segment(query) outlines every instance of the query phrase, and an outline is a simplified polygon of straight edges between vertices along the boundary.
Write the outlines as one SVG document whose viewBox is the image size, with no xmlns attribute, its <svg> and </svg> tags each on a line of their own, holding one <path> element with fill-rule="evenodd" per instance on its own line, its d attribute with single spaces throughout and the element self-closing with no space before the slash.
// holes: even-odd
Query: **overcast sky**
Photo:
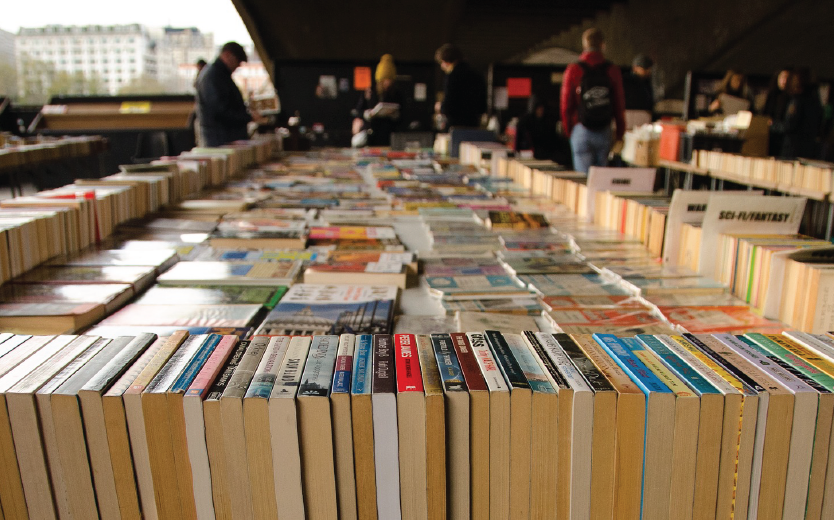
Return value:
<svg viewBox="0 0 834 522">
<path fill-rule="evenodd" d="M 72 25 L 110 25 L 136 23 L 148 26 L 196 27 L 203 32 L 212 32 L 217 45 L 233 40 L 245 45 L 251 43 L 251 39 L 231 0 L 144 0 L 127 2 L 118 0 L 25 0 L 4 6 L 0 21 L 0 29 L 17 34 L 19 27 L 40 27 L 53 24 Z"/>
</svg>

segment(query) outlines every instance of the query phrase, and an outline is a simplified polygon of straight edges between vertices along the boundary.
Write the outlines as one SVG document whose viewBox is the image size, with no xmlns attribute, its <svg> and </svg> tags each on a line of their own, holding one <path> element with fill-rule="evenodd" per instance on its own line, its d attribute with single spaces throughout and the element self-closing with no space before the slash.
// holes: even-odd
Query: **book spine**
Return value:
<svg viewBox="0 0 834 522">
<path fill-rule="evenodd" d="M 111 386 L 128 367 L 134 363 L 157 338 L 155 334 L 146 333 L 137 335 L 119 354 L 119 355 L 98 372 L 82 389 L 83 390 L 102 392 Z"/>
<path fill-rule="evenodd" d="M 450 336 L 466 383 L 469 390 L 474 391 L 488 391 L 487 385 L 482 374 L 475 356 L 465 333 L 451 333 Z"/>
<path fill-rule="evenodd" d="M 416 337 L 412 334 L 394 334 L 397 389 L 397 393 L 408 392 L 424 392 L 418 354 L 416 352 Z"/>
<path fill-rule="evenodd" d="M 292 338 L 288 350 L 278 374 L 276 383 L 273 387 L 270 399 L 285 398 L 294 398 L 298 389 L 304 369 L 312 339 L 307 336 L 297 336 Z"/>
<path fill-rule="evenodd" d="M 170 390 L 173 393 L 184 393 L 221 340 L 222 336 L 215 334 L 211 334 L 206 340 L 171 387 Z"/>
<path fill-rule="evenodd" d="M 219 400 L 222 396 L 232 377 L 232 376 L 239 365 L 250 345 L 252 341 L 246 340 L 239 343 L 228 360 L 217 378 L 213 383 L 206 394 L 205 400 Z"/>
<path fill-rule="evenodd" d="M 500 368 L 504 377 L 509 384 L 511 389 L 520 388 L 530 388 L 529 384 L 504 337 L 497 331 L 486 331 L 485 334 L 487 341 Z"/>
<path fill-rule="evenodd" d="M 679 379 L 688 384 L 700 394 L 715 394 L 720 392 L 685 362 L 665 346 L 660 340 L 653 336 L 649 335 L 638 335 L 636 337 L 639 341 L 660 358 L 663 362 Z"/>
<path fill-rule="evenodd" d="M 507 384 L 495 359 L 487 343 L 485 335 L 479 332 L 468 332 L 467 337 L 489 391 L 509 391 Z"/>
<path fill-rule="evenodd" d="M 223 399 L 238 399 L 243 398 L 254 376 L 256 370 L 268 348 L 270 340 L 269 336 L 254 336 L 247 350 L 232 376 L 222 396 Z"/>
<path fill-rule="evenodd" d="M 593 338 L 601 345 L 643 390 L 647 394 L 652 392 L 671 393 L 670 389 L 633 354 L 634 349 L 640 350 L 639 346 L 634 346 L 628 342 L 635 342 L 629 339 L 619 339 L 615 336 L 608 334 L 593 334 Z"/>
<path fill-rule="evenodd" d="M 395 380 L 395 370 L 394 349 L 391 336 L 386 334 L 376 334 L 374 337 L 374 344 L 372 393 L 394 393 L 396 389 Z"/>
<path fill-rule="evenodd" d="M 215 380 L 237 344 L 237 336 L 228 335 L 224 335 L 211 355 L 186 391 L 184 396 L 198 396 L 204 399 L 212 383 Z"/>
<path fill-rule="evenodd" d="M 592 389 L 596 392 L 614 391 L 615 389 L 611 383 L 594 363 L 585 354 L 581 349 L 568 334 L 552 334 L 553 338 L 567 355 Z"/>
<path fill-rule="evenodd" d="M 364 334 L 357 336 L 356 348 L 355 352 L 353 372 L 351 387 L 351 394 L 358 395 L 370 393 L 372 388 L 373 366 L 373 335 Z"/>
<path fill-rule="evenodd" d="M 739 337 L 731 336 L 739 343 L 731 345 L 732 349 L 775 378 L 782 384 L 795 392 L 809 391 L 809 387 L 818 392 L 826 393 L 825 388 L 804 375 L 798 370 L 770 352 L 744 336 Z"/>
<path fill-rule="evenodd" d="M 432 344 L 445 392 L 458 391 L 467 391 L 468 389 L 452 344 L 451 336 L 447 334 L 431 334 Z"/>
<path fill-rule="evenodd" d="M 549 358 L 545 349 L 542 343 L 534 332 L 528 331 L 523 332 L 525 340 L 530 348 L 537 355 L 537 360 L 556 385 L 558 389 L 562 389 L 569 388 L 569 385 L 557 368 Z"/>
<path fill-rule="evenodd" d="M 739 369 L 710 346 L 697 337 L 691 334 L 683 334 L 683 340 L 694 346 L 708 357 L 727 371 L 731 375 L 743 383 L 749 389 L 758 394 L 766 390 L 763 387 L 744 372 Z M 716 349 L 721 343 L 710 337 L 718 345 L 713 345 Z M 725 350 L 722 345 L 720 350 Z"/>
<path fill-rule="evenodd" d="M 243 398 L 249 398 L 254 397 L 268 399 L 270 395 L 277 378 L 277 371 L 286 353 L 290 342 L 290 338 L 286 336 L 276 336 L 270 338 L 267 350 L 259 365 Z"/>
<path fill-rule="evenodd" d="M 339 340 L 339 345 L 337 353 L 336 362 L 331 390 L 331 394 L 340 393 L 350 393 L 351 389 L 351 375 L 353 364 L 353 356 L 355 349 L 356 335 L 352 334 L 341 334 Z"/>
<path fill-rule="evenodd" d="M 555 393 L 555 390 L 548 379 L 542 367 L 538 362 L 522 336 L 518 334 L 503 334 L 507 343 L 511 350 L 513 355 L 523 372 L 531 389 L 538 392 L 545 393 Z"/>
<path fill-rule="evenodd" d="M 574 365 L 554 335 L 540 332 L 532 336 L 538 341 L 545 353 L 544 359 L 549 360 L 555 367 L 562 378 L 566 388 L 573 388 L 575 391 L 586 390 L 590 391 L 590 388 L 579 371 Z"/>
<path fill-rule="evenodd" d="M 173 353 L 165 364 L 159 371 L 150 383 L 145 390 L 148 392 L 154 392 L 167 391 L 179 376 L 181 372 L 198 350 L 207 339 L 209 335 L 195 335 L 187 338 L 177 350 Z"/>
<path fill-rule="evenodd" d="M 329 397 L 339 342 L 339 337 L 335 335 L 323 335 L 314 337 L 310 348 L 298 392 L 299 397 L 306 396 Z"/>
</svg>

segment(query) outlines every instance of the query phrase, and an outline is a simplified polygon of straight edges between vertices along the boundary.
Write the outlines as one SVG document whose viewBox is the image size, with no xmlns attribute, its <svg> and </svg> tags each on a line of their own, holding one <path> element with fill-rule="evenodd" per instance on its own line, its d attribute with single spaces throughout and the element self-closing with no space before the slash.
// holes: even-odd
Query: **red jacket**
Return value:
<svg viewBox="0 0 834 522">
<path fill-rule="evenodd" d="M 565 133 L 569 137 L 573 128 L 578 122 L 578 112 L 579 90 L 584 72 L 580 64 L 574 63 L 568 66 L 564 74 L 561 91 L 561 116 Z M 616 140 L 622 140 L 625 130 L 625 101 L 621 71 L 617 66 L 612 64 L 608 70 L 609 77 L 611 81 L 613 100 L 614 117 L 616 124 Z M 601 52 L 594 51 L 585 51 L 580 56 L 580 60 L 585 62 L 592 67 L 602 63 L 605 59 Z"/>
</svg>

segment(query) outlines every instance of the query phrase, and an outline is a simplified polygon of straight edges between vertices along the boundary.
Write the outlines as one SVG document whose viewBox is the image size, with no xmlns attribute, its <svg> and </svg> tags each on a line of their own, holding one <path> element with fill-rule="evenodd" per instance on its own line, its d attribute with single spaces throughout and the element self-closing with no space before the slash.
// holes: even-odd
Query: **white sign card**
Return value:
<svg viewBox="0 0 834 522">
<path fill-rule="evenodd" d="M 708 200 L 715 192 L 705 191 L 676 189 L 673 193 L 667 217 L 662 260 L 664 264 L 676 264 L 679 256 L 680 246 L 680 231 L 683 223 L 692 224 L 702 224 L 706 212 Z M 762 195 L 764 191 L 757 190 L 753 191 L 724 191 L 720 194 L 757 195 Z"/>
<path fill-rule="evenodd" d="M 807 198 L 799 197 L 724 195 L 724 193 L 711 195 L 702 225 L 702 234 L 699 258 L 699 275 L 713 277 L 718 256 L 716 251 L 719 235 L 729 233 L 770 234 L 797 234 L 804 212 Z"/>
<path fill-rule="evenodd" d="M 495 87 L 493 90 L 493 109 L 503 110 L 508 108 L 509 100 L 508 92 L 506 87 Z"/>
<path fill-rule="evenodd" d="M 587 215 L 592 218 L 594 213 L 596 193 L 602 191 L 610 191 L 618 193 L 639 194 L 649 194 L 653 193 L 656 174 L 656 168 L 629 168 L 607 167 L 591 167 L 589 173 L 587 181 Z"/>
</svg>

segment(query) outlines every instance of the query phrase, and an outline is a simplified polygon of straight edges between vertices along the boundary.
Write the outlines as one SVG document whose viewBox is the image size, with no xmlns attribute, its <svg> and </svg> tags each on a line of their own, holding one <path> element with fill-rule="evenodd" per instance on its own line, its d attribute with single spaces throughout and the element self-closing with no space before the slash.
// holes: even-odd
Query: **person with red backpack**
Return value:
<svg viewBox="0 0 834 522">
<path fill-rule="evenodd" d="M 625 130 L 625 102 L 621 69 L 604 59 L 604 35 L 599 29 L 592 28 L 585 31 L 582 36 L 583 51 L 578 62 L 569 65 L 565 71 L 561 92 L 561 113 L 564 132 L 570 140 L 575 171 L 587 173 L 591 166 L 606 166 L 612 145 L 611 121 L 616 121 L 616 141 L 622 140 Z"/>
</svg>

